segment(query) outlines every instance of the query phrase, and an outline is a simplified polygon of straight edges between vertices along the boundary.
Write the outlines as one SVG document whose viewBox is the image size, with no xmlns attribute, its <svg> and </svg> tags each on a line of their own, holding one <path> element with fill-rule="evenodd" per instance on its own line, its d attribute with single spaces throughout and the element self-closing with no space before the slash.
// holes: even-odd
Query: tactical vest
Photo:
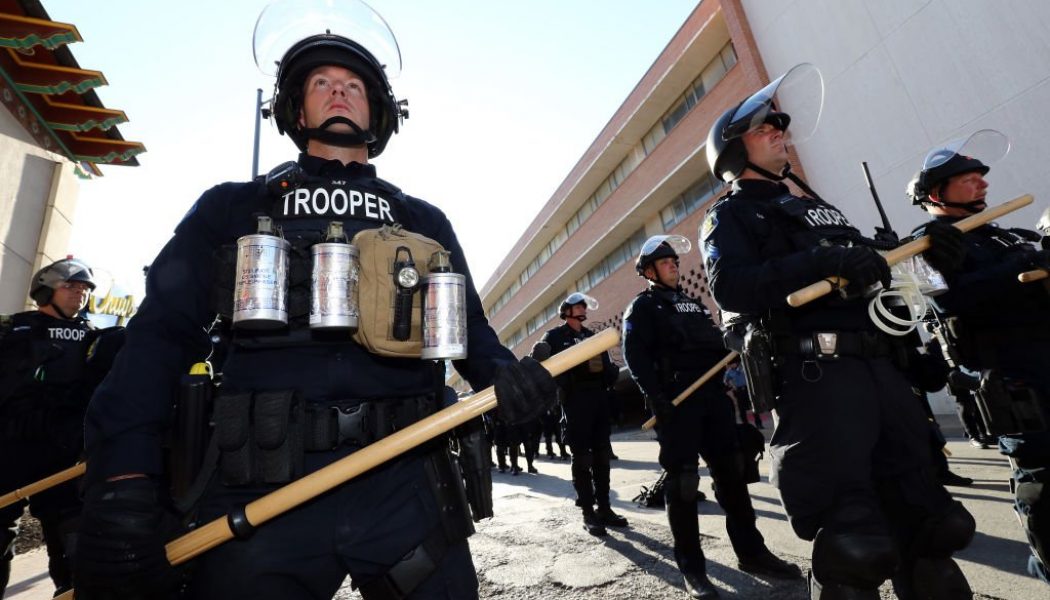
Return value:
<svg viewBox="0 0 1050 600">
<path fill-rule="evenodd" d="M 87 350 L 94 338 L 94 328 L 88 321 L 81 319 L 69 320 L 57 319 L 35 310 L 11 315 L 5 334 L 0 337 L 0 405 L 7 414 L 37 408 L 46 408 L 43 403 L 50 404 L 61 401 L 64 392 L 84 377 Z"/>
<path fill-rule="evenodd" d="M 605 389 L 605 367 L 604 359 L 605 353 L 602 353 L 568 371 L 558 379 L 563 384 L 576 389 Z M 552 354 L 557 354 L 594 335 L 594 331 L 584 328 L 575 333 L 570 327 L 564 325 L 552 331 L 544 338 L 551 346 Z"/>
<path fill-rule="evenodd" d="M 247 347 L 282 347 L 347 342 L 350 338 L 346 331 L 319 331 L 308 328 L 311 305 L 312 264 L 311 247 L 323 241 L 331 221 L 341 221 L 348 241 L 362 231 L 398 224 L 405 230 L 412 231 L 413 223 L 408 222 L 404 196 L 399 188 L 377 178 L 346 179 L 309 175 L 300 169 L 296 176 L 296 185 L 281 193 L 272 193 L 259 177 L 259 215 L 269 215 L 290 245 L 287 295 L 288 327 L 273 331 L 234 331 L 232 343 Z M 212 303 L 215 312 L 227 319 L 232 319 L 237 246 L 234 241 L 223 245 L 216 253 Z M 414 257 L 419 273 L 425 276 L 428 257 Z"/>
<path fill-rule="evenodd" d="M 704 370 L 722 358 L 725 354 L 720 330 L 713 325 L 709 312 L 703 304 L 678 290 L 652 288 L 642 293 L 651 297 L 665 307 L 665 318 L 660 321 L 659 339 L 663 340 L 662 349 L 664 349 L 661 367 L 674 371 L 691 371 Z"/>
</svg>

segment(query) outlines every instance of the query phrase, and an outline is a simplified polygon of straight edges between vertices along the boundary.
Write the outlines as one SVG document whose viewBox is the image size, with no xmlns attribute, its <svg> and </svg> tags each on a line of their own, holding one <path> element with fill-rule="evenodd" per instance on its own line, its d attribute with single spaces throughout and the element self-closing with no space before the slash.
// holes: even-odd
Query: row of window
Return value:
<svg viewBox="0 0 1050 600">
<path fill-rule="evenodd" d="M 489 309 L 489 316 L 495 315 L 548 260 L 626 178 L 659 143 L 726 74 L 738 60 L 731 42 L 727 42 L 717 55 L 709 62 L 671 109 L 660 119 L 583 204 L 567 221 L 565 226 L 541 250 Z M 710 195 L 721 187 L 709 174 L 660 212 L 664 230 L 670 229 L 707 200 Z M 613 256 L 644 232 L 639 232 L 577 282 L 577 291 L 584 291 L 591 288 L 636 254 L 644 238 L 625 256 Z M 511 348 L 555 315 L 560 301 L 554 305 L 553 313 L 540 321 L 541 317 L 550 313 L 550 307 L 545 308 L 506 341 Z M 533 322 L 539 323 L 533 328 Z"/>
</svg>

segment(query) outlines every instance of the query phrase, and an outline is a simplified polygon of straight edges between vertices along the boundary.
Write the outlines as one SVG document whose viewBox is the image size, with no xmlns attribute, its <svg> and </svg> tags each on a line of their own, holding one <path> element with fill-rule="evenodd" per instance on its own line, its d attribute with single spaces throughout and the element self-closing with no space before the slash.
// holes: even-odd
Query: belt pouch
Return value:
<svg viewBox="0 0 1050 600">
<path fill-rule="evenodd" d="M 255 480 L 262 483 L 286 483 L 302 475 L 304 460 L 303 435 L 305 412 L 303 404 L 298 398 L 293 390 L 256 393 L 253 410 L 253 416 L 255 451 Z"/>
<path fill-rule="evenodd" d="M 220 395 L 215 402 L 215 433 L 218 447 L 221 452 L 220 467 L 223 483 L 227 485 L 243 485 L 252 481 L 252 446 L 250 442 L 251 424 L 251 393 L 239 393 L 241 394 Z"/>
</svg>

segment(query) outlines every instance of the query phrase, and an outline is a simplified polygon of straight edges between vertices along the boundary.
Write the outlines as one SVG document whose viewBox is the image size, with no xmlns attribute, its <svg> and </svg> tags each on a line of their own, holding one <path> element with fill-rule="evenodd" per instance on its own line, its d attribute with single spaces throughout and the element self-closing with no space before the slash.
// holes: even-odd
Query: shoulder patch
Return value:
<svg viewBox="0 0 1050 600">
<path fill-rule="evenodd" d="M 701 225 L 700 230 L 700 240 L 706 240 L 711 235 L 717 226 L 718 222 L 717 213 L 716 211 L 709 211 Z"/>
</svg>

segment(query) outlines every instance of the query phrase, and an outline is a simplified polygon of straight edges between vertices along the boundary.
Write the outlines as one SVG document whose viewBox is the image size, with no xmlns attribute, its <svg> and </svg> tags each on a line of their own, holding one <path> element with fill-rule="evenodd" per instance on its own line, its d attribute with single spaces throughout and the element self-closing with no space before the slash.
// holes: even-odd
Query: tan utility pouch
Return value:
<svg viewBox="0 0 1050 600">
<path fill-rule="evenodd" d="M 382 356 L 416 358 L 421 357 L 422 337 L 421 295 L 419 286 L 413 294 L 410 337 L 403 341 L 393 337 L 394 305 L 397 290 L 394 278 L 393 265 L 399 248 L 407 248 L 419 274 L 421 283 L 428 273 L 427 265 L 433 253 L 445 249 L 437 242 L 424 236 L 402 229 L 398 224 L 360 231 L 354 236 L 352 242 L 360 252 L 359 306 L 360 313 L 359 328 L 352 338 L 370 352 Z"/>
</svg>

